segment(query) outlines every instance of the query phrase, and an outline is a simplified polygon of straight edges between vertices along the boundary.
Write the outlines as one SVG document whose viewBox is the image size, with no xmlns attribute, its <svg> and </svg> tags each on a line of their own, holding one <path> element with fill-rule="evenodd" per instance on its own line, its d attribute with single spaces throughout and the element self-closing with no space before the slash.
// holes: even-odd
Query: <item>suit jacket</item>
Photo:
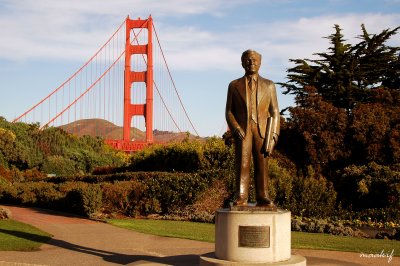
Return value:
<svg viewBox="0 0 400 266">
<path fill-rule="evenodd" d="M 275 86 L 273 82 L 258 75 L 257 90 L 257 119 L 258 127 L 261 138 L 265 139 L 266 137 L 270 138 L 274 137 L 276 142 L 279 134 L 280 126 L 280 117 Z M 246 75 L 233 81 L 229 85 L 226 106 L 226 118 L 229 128 L 233 133 L 239 126 L 246 134 L 246 131 L 250 121 L 249 112 L 250 107 L 249 104 L 250 96 L 246 91 Z M 272 132 L 271 136 L 266 136 L 267 119 L 272 116 Z"/>
</svg>

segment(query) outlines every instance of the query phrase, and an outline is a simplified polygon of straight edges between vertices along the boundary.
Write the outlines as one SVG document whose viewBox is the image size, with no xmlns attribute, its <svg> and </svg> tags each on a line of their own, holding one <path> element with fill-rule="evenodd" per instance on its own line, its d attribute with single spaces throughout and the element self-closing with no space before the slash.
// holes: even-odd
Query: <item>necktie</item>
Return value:
<svg viewBox="0 0 400 266">
<path fill-rule="evenodd" d="M 253 77 L 250 77 L 249 84 L 250 91 L 253 92 L 254 88 L 254 81 Z"/>
<path fill-rule="evenodd" d="M 250 89 L 250 112 L 251 118 L 257 125 L 257 111 L 256 104 L 257 106 L 256 99 L 256 91 L 255 89 L 256 83 L 254 79 L 254 77 L 250 77 L 249 83 L 248 85 Z"/>
</svg>

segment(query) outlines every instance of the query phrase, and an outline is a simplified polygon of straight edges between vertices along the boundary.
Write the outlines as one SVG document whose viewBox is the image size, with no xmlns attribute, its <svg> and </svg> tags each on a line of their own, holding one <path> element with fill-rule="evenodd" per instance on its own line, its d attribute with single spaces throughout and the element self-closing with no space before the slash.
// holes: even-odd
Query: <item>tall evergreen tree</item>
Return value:
<svg viewBox="0 0 400 266">
<path fill-rule="evenodd" d="M 383 86 L 384 87 L 391 90 L 400 90 L 400 47 L 393 47 L 386 45 L 387 41 L 396 34 L 400 27 L 391 30 L 387 29 L 378 34 L 370 35 L 362 24 L 362 34 L 358 37 L 362 40 L 354 45 L 346 44 L 339 25 L 335 25 L 335 32 L 327 37 L 330 41 L 331 46 L 328 48 L 328 52 L 320 53 L 316 53 L 319 59 L 291 59 L 295 66 L 289 69 L 287 77 L 288 82 L 284 83 L 278 83 L 286 89 L 285 94 L 295 94 L 297 102 L 301 107 L 304 103 L 304 97 L 308 94 L 304 87 L 309 86 L 316 88 L 318 93 L 327 101 L 340 108 L 344 108 L 350 111 L 359 103 L 368 102 L 373 101 L 372 90 Z"/>
</svg>

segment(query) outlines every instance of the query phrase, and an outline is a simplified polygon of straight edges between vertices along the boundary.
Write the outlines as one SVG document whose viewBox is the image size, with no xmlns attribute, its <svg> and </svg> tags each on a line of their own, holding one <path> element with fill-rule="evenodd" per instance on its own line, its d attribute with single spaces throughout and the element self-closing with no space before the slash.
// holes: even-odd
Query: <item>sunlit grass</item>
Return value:
<svg viewBox="0 0 400 266">
<path fill-rule="evenodd" d="M 0 220 L 0 251 L 29 251 L 38 250 L 41 245 L 51 239 L 51 235 L 36 228 L 30 225 L 22 223 L 17 221 L 11 220 Z"/>
<path fill-rule="evenodd" d="M 337 236 L 326 234 L 309 233 L 299 232 L 292 232 L 292 248 L 301 249 L 312 249 L 327 250 L 344 251 L 362 253 L 379 253 L 383 250 L 385 252 L 390 252 L 394 249 L 394 256 L 400 256 L 400 241 L 358 238 L 353 237 Z M 110 219 L 107 223 L 120 227 L 144 233 L 162 236 L 182 238 L 210 242 L 215 242 L 214 224 L 199 223 L 178 221 L 160 220 L 134 219 Z"/>
<path fill-rule="evenodd" d="M 214 242 L 214 224 L 200 223 L 179 221 L 161 220 L 130 219 L 111 219 L 107 222 L 116 226 L 125 228 L 144 233 L 162 236 L 182 238 L 189 239 L 198 240 L 208 242 Z"/>
</svg>

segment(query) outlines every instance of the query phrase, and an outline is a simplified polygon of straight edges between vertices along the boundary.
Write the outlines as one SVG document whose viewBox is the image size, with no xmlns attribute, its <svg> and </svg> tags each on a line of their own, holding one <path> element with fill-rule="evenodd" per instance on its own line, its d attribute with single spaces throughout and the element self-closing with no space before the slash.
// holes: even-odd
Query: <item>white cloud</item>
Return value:
<svg viewBox="0 0 400 266">
<path fill-rule="evenodd" d="M 218 15 L 222 15 L 227 8 L 243 5 L 243 1 L 203 0 L 191 0 L 149 1 L 143 0 L 133 1 L 119 0 L 109 1 L 87 0 L 60 0 L 56 1 L 44 0 L 15 1 L 7 0 L 2 3 L 3 14 L 0 18 L 0 33 L 3 40 L 0 44 L 0 57 L 12 60 L 28 60 L 32 58 L 70 60 L 83 61 L 91 56 L 123 20 L 121 13 L 148 14 L 148 10 L 152 11 L 154 17 L 160 17 L 155 23 L 170 66 L 176 69 L 194 70 L 217 69 L 231 70 L 237 69 L 242 51 L 249 48 L 259 50 L 264 56 L 264 61 L 272 67 L 287 67 L 289 58 L 311 57 L 314 52 L 326 51 L 328 40 L 321 37 L 332 34 L 334 24 L 339 24 L 343 30 L 345 37 L 350 42 L 356 41 L 355 37 L 361 33 L 360 26 L 363 22 L 370 33 L 377 33 L 387 28 L 393 28 L 400 25 L 400 14 L 352 14 L 321 16 L 302 18 L 295 20 L 280 20 L 268 23 L 260 21 L 255 24 L 239 24 L 235 27 L 216 29 L 199 28 L 189 25 L 183 26 L 168 24 L 168 20 L 163 20 L 162 16 L 184 16 L 204 13 Z M 399 38 L 392 38 L 392 45 L 399 45 Z"/>
<path fill-rule="evenodd" d="M 140 15 L 146 17 L 152 12 L 153 17 L 161 18 L 167 16 L 185 16 L 204 13 L 216 15 L 222 15 L 227 9 L 246 4 L 239 0 L 235 0 L 227 2 L 222 0 L 187 0 L 183 2 L 179 0 L 159 1 L 138 0 L 134 1 L 122 0 L 104 1 L 92 0 L 59 0 L 55 1 L 45 0 L 31 0 L 19 1 L 5 0 L 0 3 L 0 33 L 3 40 L 0 44 L 0 58 L 12 60 L 27 60 L 31 58 L 77 60 L 89 57 L 112 33 L 123 20 L 126 14 L 130 14 L 132 18 L 136 18 Z"/>
<path fill-rule="evenodd" d="M 272 67 L 285 68 L 289 65 L 289 59 L 300 58 L 313 58 L 313 53 L 326 51 L 329 46 L 329 41 L 324 37 L 334 33 L 334 24 L 339 24 L 347 42 L 354 43 L 359 41 L 356 37 L 361 34 L 361 24 L 365 24 L 367 31 L 372 34 L 378 33 L 387 28 L 394 28 L 400 24 L 400 17 L 397 13 L 392 15 L 374 14 L 349 14 L 340 16 L 325 16 L 309 18 L 302 18 L 295 21 L 277 21 L 273 23 L 262 23 L 239 26 L 229 32 L 208 32 L 193 28 L 163 28 L 163 45 L 167 47 L 169 63 L 178 69 L 215 69 L 234 70 L 240 63 L 240 53 L 249 48 L 257 50 L 263 55 L 263 61 Z M 393 37 L 390 45 L 400 46 L 399 38 Z"/>
</svg>

